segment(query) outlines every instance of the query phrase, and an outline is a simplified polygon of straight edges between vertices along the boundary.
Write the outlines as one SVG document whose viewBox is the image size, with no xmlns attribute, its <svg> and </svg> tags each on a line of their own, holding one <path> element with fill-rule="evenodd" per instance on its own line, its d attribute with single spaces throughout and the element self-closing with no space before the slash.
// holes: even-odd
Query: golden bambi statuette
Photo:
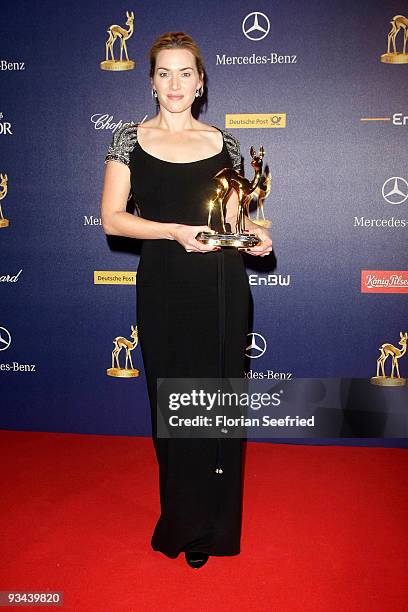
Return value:
<svg viewBox="0 0 408 612">
<path fill-rule="evenodd" d="M 258 155 L 255 149 L 251 146 L 250 153 L 252 159 L 251 165 L 254 169 L 254 176 L 251 182 L 241 175 L 233 168 L 225 168 L 219 171 L 213 178 L 216 185 L 216 195 L 209 203 L 209 209 L 207 225 L 211 228 L 211 231 L 197 233 L 196 239 L 205 244 L 216 246 L 251 247 L 257 245 L 261 240 L 256 234 L 249 234 L 245 227 L 245 216 L 248 215 L 248 208 L 253 196 L 254 192 L 260 184 L 262 177 L 264 150 L 262 145 Z M 225 220 L 226 202 L 232 190 L 235 190 L 238 196 L 238 207 L 235 227 L 236 231 L 235 233 L 228 231 L 225 225 Z M 211 222 L 212 212 L 215 206 L 219 207 L 221 223 L 221 231 L 216 231 L 212 229 Z"/>
<path fill-rule="evenodd" d="M 131 325 L 131 337 L 135 340 L 131 341 L 123 337 L 117 337 L 113 340 L 114 348 L 112 351 L 112 367 L 106 370 L 107 375 L 115 377 L 122 377 L 126 378 L 139 376 L 139 370 L 134 369 L 130 352 L 134 350 L 138 343 L 138 330 L 136 326 Z M 121 368 L 119 364 L 119 354 L 123 347 L 125 350 L 126 357 L 125 364 L 125 368 Z M 129 359 L 131 368 L 126 367 Z M 116 361 L 116 367 L 114 366 Z"/>
<path fill-rule="evenodd" d="M 391 29 L 388 35 L 388 44 L 387 53 L 382 54 L 380 57 L 381 62 L 387 63 L 400 64 L 408 63 L 408 54 L 406 51 L 408 36 L 408 18 L 401 15 L 395 15 L 391 21 Z M 396 51 L 396 39 L 397 35 L 400 30 L 402 30 L 403 36 L 403 49 L 402 53 Z M 391 52 L 391 43 L 393 48 L 393 52 Z"/>
<path fill-rule="evenodd" d="M 7 174 L 0 174 L 0 228 L 8 227 L 9 225 L 9 220 L 3 216 L 3 213 L 1 204 L 1 200 L 5 198 L 7 194 L 8 190 L 8 179 Z"/>
<path fill-rule="evenodd" d="M 101 69 L 114 71 L 129 70 L 133 69 L 135 67 L 135 63 L 133 60 L 129 60 L 126 44 L 126 40 L 132 36 L 134 29 L 133 25 L 134 21 L 134 15 L 133 10 L 130 14 L 127 10 L 126 14 L 127 18 L 126 24 L 128 27 L 128 30 L 118 25 L 111 25 L 108 29 L 108 39 L 106 43 L 106 60 L 99 63 L 101 68 Z M 114 41 L 118 38 L 120 41 L 120 59 L 115 61 L 113 50 Z M 125 52 L 126 60 L 122 60 L 123 51 Z M 111 59 L 108 58 L 110 53 Z"/>
<path fill-rule="evenodd" d="M 387 343 L 384 344 L 379 348 L 380 352 L 380 356 L 377 361 L 377 375 L 369 380 L 373 384 L 384 386 L 402 386 L 406 384 L 406 379 L 400 377 L 400 374 L 398 365 L 398 361 L 405 353 L 407 349 L 408 331 L 404 335 L 401 331 L 399 344 L 403 347 L 400 349 L 391 344 Z M 384 364 L 388 357 L 391 357 L 392 363 L 391 376 L 389 377 L 385 375 Z M 397 377 L 394 377 L 394 368 L 397 372 Z M 381 368 L 382 375 L 379 374 Z"/>
</svg>

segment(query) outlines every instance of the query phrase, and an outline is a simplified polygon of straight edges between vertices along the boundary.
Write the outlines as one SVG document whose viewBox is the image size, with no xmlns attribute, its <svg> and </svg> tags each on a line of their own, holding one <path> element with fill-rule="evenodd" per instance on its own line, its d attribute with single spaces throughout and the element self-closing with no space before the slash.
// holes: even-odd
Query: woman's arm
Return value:
<svg viewBox="0 0 408 612">
<path fill-rule="evenodd" d="M 133 238 L 144 239 L 166 239 L 175 240 L 174 232 L 180 225 L 175 223 L 165 223 L 157 222 L 141 218 L 126 212 L 126 208 L 128 197 L 130 190 L 130 172 L 129 167 L 122 163 L 115 161 L 108 161 L 105 167 L 105 171 L 101 205 L 101 215 L 102 225 L 105 233 L 109 235 L 116 235 Z"/>
</svg>

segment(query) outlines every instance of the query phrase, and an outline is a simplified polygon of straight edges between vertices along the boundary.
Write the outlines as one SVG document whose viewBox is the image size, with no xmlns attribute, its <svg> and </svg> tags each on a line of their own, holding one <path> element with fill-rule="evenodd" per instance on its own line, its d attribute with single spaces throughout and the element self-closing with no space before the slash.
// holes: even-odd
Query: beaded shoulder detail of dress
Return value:
<svg viewBox="0 0 408 612">
<path fill-rule="evenodd" d="M 137 129 L 138 123 L 134 122 L 130 122 L 121 126 L 113 135 L 111 143 L 109 144 L 107 154 L 105 158 L 105 163 L 110 160 L 119 161 L 129 166 L 129 156 L 137 142 Z M 221 129 L 224 141 L 233 164 L 234 169 L 241 172 L 241 155 L 239 141 L 233 135 L 226 131 Z"/>
<path fill-rule="evenodd" d="M 107 153 L 104 164 L 111 160 L 115 161 L 119 161 L 129 166 L 129 156 L 133 149 L 137 141 L 137 123 L 133 122 L 129 122 L 119 127 L 113 135 L 111 143 L 109 144 Z"/>
<path fill-rule="evenodd" d="M 234 136 L 225 130 L 221 130 L 223 134 L 224 140 L 225 143 L 230 156 L 233 163 L 233 167 L 237 172 L 241 172 L 242 164 L 240 146 L 238 139 Z"/>
</svg>

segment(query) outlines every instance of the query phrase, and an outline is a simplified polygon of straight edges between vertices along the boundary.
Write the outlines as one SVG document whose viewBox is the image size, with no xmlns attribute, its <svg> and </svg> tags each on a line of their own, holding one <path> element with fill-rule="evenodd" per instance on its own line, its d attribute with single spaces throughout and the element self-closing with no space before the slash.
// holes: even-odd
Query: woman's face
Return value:
<svg viewBox="0 0 408 612">
<path fill-rule="evenodd" d="M 194 56 L 188 49 L 166 49 L 161 51 L 157 54 L 155 72 L 152 81 L 152 86 L 157 92 L 159 105 L 170 112 L 178 113 L 190 108 L 195 98 L 195 92 L 202 86 L 203 82 L 198 73 Z"/>
</svg>

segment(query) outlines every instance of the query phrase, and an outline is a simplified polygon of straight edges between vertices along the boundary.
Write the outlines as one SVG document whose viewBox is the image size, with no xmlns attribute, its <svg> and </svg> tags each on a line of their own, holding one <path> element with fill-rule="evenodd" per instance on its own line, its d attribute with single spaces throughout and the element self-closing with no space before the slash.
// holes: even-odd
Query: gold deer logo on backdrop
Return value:
<svg viewBox="0 0 408 612">
<path fill-rule="evenodd" d="M 107 369 L 106 373 L 110 376 L 117 377 L 134 377 L 139 376 L 139 371 L 133 367 L 131 353 L 136 347 L 138 343 L 138 331 L 137 326 L 131 325 L 131 337 L 133 341 L 121 336 L 117 337 L 113 340 L 114 348 L 112 351 L 112 367 Z M 123 348 L 125 352 L 125 367 L 121 368 L 119 361 L 119 355 Z M 130 368 L 126 367 L 130 361 Z"/>
<path fill-rule="evenodd" d="M 107 29 L 108 37 L 106 44 L 106 59 L 99 64 L 102 70 L 129 70 L 135 68 L 135 61 L 129 60 L 126 43 L 126 40 L 132 36 L 134 29 L 134 12 L 126 12 L 127 19 L 126 23 L 128 30 L 118 25 L 112 25 Z M 115 60 L 113 49 L 114 44 L 117 39 L 120 41 L 120 60 Z M 124 51 L 127 60 L 122 60 Z"/>
<path fill-rule="evenodd" d="M 380 355 L 377 361 L 377 375 L 369 380 L 374 384 L 385 386 L 401 386 L 406 384 L 406 379 L 400 376 L 398 361 L 407 351 L 408 332 L 404 333 L 400 332 L 400 339 L 399 343 L 402 348 L 400 349 L 389 343 L 383 343 L 379 349 Z M 389 377 L 385 375 L 385 363 L 390 356 L 391 358 L 391 374 Z M 394 377 L 394 369 L 397 373 L 397 377 Z"/>
<path fill-rule="evenodd" d="M 408 63 L 407 43 L 408 39 L 408 20 L 405 16 L 397 15 L 391 19 L 391 29 L 388 34 L 388 42 L 387 53 L 382 54 L 380 58 L 381 62 L 388 63 Z M 403 34 L 403 48 L 402 52 L 397 52 L 396 43 L 396 38 L 400 30 Z M 392 45 L 393 51 L 390 50 Z"/>
<path fill-rule="evenodd" d="M 9 221 L 8 219 L 4 217 L 1 202 L 6 196 L 8 192 L 8 179 L 7 174 L 0 174 L 0 228 L 8 227 L 9 225 Z"/>
</svg>

